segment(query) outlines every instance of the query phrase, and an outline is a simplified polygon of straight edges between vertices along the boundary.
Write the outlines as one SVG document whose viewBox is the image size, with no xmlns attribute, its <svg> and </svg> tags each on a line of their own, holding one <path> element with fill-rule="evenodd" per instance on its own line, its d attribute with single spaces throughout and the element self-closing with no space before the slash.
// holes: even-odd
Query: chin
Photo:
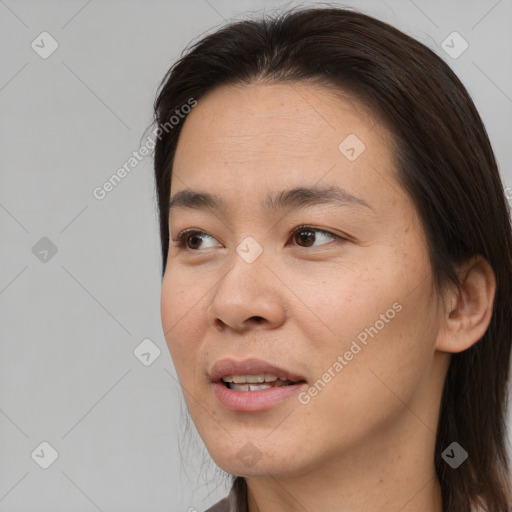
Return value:
<svg viewBox="0 0 512 512">
<path fill-rule="evenodd" d="M 282 477 L 296 475 L 300 470 L 298 461 L 290 456 L 291 451 L 289 447 L 283 453 L 277 452 L 274 446 L 267 442 L 264 449 L 259 448 L 249 441 L 236 441 L 233 439 L 229 446 L 221 446 L 217 445 L 214 449 L 208 450 L 213 460 L 220 468 L 229 473 L 237 476 L 258 478 L 270 475 Z"/>
</svg>

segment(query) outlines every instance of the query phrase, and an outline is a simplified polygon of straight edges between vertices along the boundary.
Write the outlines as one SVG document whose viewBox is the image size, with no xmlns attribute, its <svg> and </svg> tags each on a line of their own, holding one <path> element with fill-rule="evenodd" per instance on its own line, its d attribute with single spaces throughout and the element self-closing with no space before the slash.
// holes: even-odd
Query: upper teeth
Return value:
<svg viewBox="0 0 512 512">
<path fill-rule="evenodd" d="M 273 382 L 279 379 L 284 381 L 288 379 L 282 377 L 278 377 L 274 375 L 270 374 L 260 374 L 256 375 L 230 375 L 222 377 L 223 382 L 246 383 L 254 383 Z"/>
</svg>

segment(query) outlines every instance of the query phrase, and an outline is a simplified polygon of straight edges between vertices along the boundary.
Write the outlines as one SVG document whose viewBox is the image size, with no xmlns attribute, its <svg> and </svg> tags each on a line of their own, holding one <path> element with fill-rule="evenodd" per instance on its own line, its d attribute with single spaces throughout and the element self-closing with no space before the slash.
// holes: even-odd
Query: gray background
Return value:
<svg viewBox="0 0 512 512">
<path fill-rule="evenodd" d="M 282 6 L 306 5 L 295 2 L 233 0 L 147 1 L 52 1 L 4 0 L 0 2 L 0 108 L 1 171 L 0 176 L 0 311 L 1 321 L 0 376 L 0 512 L 29 511 L 121 512 L 203 510 L 228 492 L 220 473 L 208 459 L 192 427 L 192 436 L 185 436 L 182 397 L 162 332 L 160 320 L 160 255 L 151 161 L 148 156 L 103 200 L 94 199 L 93 188 L 100 186 L 138 149 L 150 120 L 152 104 L 159 81 L 187 43 L 227 21 Z M 458 1 L 392 0 L 342 2 L 389 22 L 432 48 L 449 63 L 468 88 L 486 124 L 506 185 L 512 185 L 512 128 L 512 1 Z M 469 43 L 469 48 L 455 60 L 442 49 L 441 42 L 455 30 Z M 60 45 L 50 57 L 43 59 L 30 45 L 44 30 Z M 147 367 L 132 352 L 146 338 L 162 351 L 157 359 L 153 350 Z M 48 470 L 39 466 L 52 455 L 40 442 L 47 441 L 59 454 Z M 46 236 L 57 248 L 56 255 L 40 253 L 47 245 Z"/>
</svg>

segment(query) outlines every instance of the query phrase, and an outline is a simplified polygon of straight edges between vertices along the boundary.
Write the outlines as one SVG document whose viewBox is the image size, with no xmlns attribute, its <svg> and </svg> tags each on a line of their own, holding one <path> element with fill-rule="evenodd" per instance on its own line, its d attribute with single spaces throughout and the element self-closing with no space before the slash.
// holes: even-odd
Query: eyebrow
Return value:
<svg viewBox="0 0 512 512">
<path fill-rule="evenodd" d="M 279 192 L 273 196 L 269 195 L 264 199 L 263 204 L 264 209 L 271 213 L 286 209 L 296 210 L 316 205 L 327 204 L 334 204 L 338 206 L 358 206 L 367 208 L 374 211 L 372 207 L 364 200 L 337 186 L 330 186 L 325 188 L 317 187 L 308 188 L 299 187 Z M 224 198 L 212 193 L 196 191 L 185 189 L 175 194 L 170 200 L 169 212 L 179 209 L 198 209 L 225 212 L 229 212 L 229 205 Z"/>
</svg>

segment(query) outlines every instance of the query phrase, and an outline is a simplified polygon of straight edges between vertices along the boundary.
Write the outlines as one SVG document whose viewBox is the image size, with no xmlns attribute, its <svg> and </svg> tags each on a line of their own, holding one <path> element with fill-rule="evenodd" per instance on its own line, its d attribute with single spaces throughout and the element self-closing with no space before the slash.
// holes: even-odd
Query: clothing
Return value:
<svg viewBox="0 0 512 512">
<path fill-rule="evenodd" d="M 230 503 L 230 501 L 229 496 L 221 500 L 205 511 L 206 512 L 235 512 L 235 509 L 233 507 L 233 503 Z"/>
<path fill-rule="evenodd" d="M 247 499 L 247 489 L 245 479 L 241 477 L 235 477 L 231 490 L 227 497 L 221 500 L 204 512 L 248 512 Z"/>
<path fill-rule="evenodd" d="M 232 489 L 227 497 L 219 501 L 207 510 L 204 512 L 239 512 L 236 507 L 236 497 Z"/>
</svg>

